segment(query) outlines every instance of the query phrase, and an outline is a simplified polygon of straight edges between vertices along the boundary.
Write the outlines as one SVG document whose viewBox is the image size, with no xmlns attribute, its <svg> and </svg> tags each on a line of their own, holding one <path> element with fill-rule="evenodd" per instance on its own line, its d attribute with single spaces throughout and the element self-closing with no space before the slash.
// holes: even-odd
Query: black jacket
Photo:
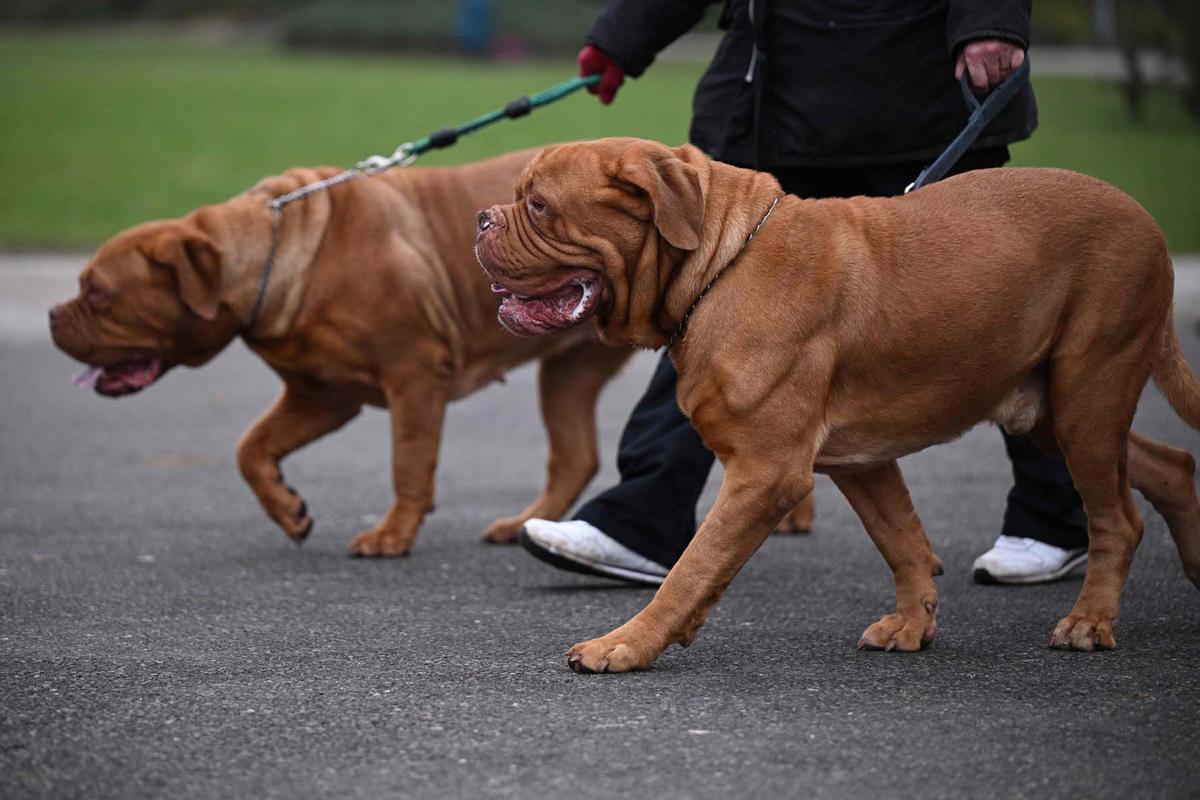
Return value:
<svg viewBox="0 0 1200 800">
<path fill-rule="evenodd" d="M 727 32 L 695 93 L 690 140 L 714 157 L 735 164 L 760 168 L 852 166 L 932 160 L 961 129 L 969 115 L 953 72 L 956 57 L 964 44 L 982 38 L 1004 39 L 1028 48 L 1031 0 L 726 0 L 719 25 Z M 642 74 L 658 52 L 697 23 L 712 0 L 610 0 L 587 38 L 634 78 Z M 1029 137 L 1038 122 L 1032 89 L 1027 86 L 976 141 L 975 149 L 1005 145 Z"/>
</svg>

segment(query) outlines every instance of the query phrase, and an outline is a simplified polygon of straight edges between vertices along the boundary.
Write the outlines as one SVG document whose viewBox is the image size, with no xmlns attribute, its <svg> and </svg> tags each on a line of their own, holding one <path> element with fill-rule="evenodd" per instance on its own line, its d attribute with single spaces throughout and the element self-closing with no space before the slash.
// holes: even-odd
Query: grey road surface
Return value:
<svg viewBox="0 0 1200 800">
<path fill-rule="evenodd" d="M 70 293 L 80 257 L 12 256 L 0 266 L 0 798 L 762 797 L 1199 797 L 1200 781 L 1200 593 L 1185 579 L 1162 521 L 1151 511 L 1130 580 L 1115 652 L 1090 655 L 1047 650 L 1049 629 L 1070 607 L 1080 581 L 1019 589 L 973 586 L 968 565 L 996 534 L 1009 478 L 998 434 L 988 427 L 905 460 L 904 466 L 931 539 L 946 563 L 938 641 L 922 654 L 858 653 L 853 647 L 862 629 L 892 607 L 888 571 L 844 502 L 824 479 L 818 485 L 818 530 L 809 537 L 774 537 L 746 567 L 691 649 L 670 649 L 648 674 L 578 677 L 563 662 L 566 647 L 623 621 L 651 598 L 651 591 L 557 572 L 515 548 L 482 545 L 479 536 L 489 520 L 520 508 L 540 486 L 544 453 L 531 368 L 452 407 L 439 468 L 439 503 L 409 559 L 351 561 L 344 547 L 390 503 L 388 425 L 376 411 L 291 459 L 286 470 L 317 516 L 316 531 L 303 547 L 294 546 L 267 520 L 237 474 L 232 453 L 238 433 L 272 400 L 278 382 L 240 343 L 200 371 L 177 370 L 140 395 L 112 402 L 71 387 L 72 362 L 52 349 L 43 326 L 44 308 Z M 621 423 L 654 362 L 644 353 L 606 393 L 600 414 L 606 468 L 593 490 L 613 479 L 612 454 Z M 1177 317 L 1192 365 L 1200 365 L 1200 260 L 1180 259 Z M 1198 452 L 1200 440 L 1148 390 L 1137 428 Z"/>
</svg>

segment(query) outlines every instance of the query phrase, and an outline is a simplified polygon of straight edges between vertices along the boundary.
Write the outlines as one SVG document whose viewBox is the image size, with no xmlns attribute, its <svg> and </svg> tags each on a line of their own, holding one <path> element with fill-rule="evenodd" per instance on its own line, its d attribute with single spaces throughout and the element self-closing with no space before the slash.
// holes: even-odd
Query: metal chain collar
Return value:
<svg viewBox="0 0 1200 800">
<path fill-rule="evenodd" d="M 359 162 L 353 167 L 331 177 L 303 185 L 297 189 L 272 199 L 269 204 L 272 220 L 271 246 L 261 274 L 257 296 L 248 319 L 242 328 L 242 335 L 246 334 L 257 321 L 263 306 L 278 247 L 279 227 L 283 209 L 288 205 L 315 193 L 328 190 L 342 183 L 362 177 L 369 177 L 396 166 L 408 166 L 416 160 L 418 154 L 413 151 L 413 142 L 401 144 L 390 156 L 374 155 Z"/>
<path fill-rule="evenodd" d="M 734 256 L 701 290 L 683 316 L 670 337 L 666 346 L 668 352 L 680 341 L 686 337 L 686 331 L 689 320 L 694 311 L 710 290 L 726 272 L 734 266 L 771 215 L 782 196 L 776 196 L 765 214 L 754 229 L 750 233 L 742 246 Z"/>
</svg>

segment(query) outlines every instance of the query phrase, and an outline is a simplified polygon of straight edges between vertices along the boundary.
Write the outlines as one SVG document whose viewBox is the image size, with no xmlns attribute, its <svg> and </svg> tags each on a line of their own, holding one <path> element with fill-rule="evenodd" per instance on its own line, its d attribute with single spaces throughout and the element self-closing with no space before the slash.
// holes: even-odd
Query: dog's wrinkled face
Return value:
<svg viewBox="0 0 1200 800">
<path fill-rule="evenodd" d="M 148 223 L 126 231 L 104 244 L 81 274 L 79 296 L 50 310 L 50 329 L 55 344 L 68 355 L 91 366 L 87 378 L 98 393 L 109 396 L 129 394 L 145 388 L 176 364 L 200 365 L 216 354 L 230 339 L 228 325 L 218 324 L 221 256 L 214 242 L 192 223 L 181 220 Z"/>
<path fill-rule="evenodd" d="M 672 149 L 656 143 L 633 139 L 609 139 L 548 148 L 540 154 L 518 180 L 515 203 L 479 212 L 476 256 L 493 281 L 493 290 L 503 297 L 498 318 L 507 329 L 521 335 L 547 334 L 570 328 L 598 314 L 601 334 L 608 340 L 642 344 L 640 330 L 650 323 L 664 286 L 682 254 L 699 246 L 705 206 L 698 169 L 691 163 L 704 158 L 694 147 Z"/>
</svg>

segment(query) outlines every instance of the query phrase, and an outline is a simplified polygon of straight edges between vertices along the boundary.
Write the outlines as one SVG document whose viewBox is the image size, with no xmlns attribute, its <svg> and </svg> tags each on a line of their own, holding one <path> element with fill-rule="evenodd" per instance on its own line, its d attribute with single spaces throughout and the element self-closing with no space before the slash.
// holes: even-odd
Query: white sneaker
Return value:
<svg viewBox="0 0 1200 800">
<path fill-rule="evenodd" d="M 973 567 L 974 580 L 979 583 L 1026 584 L 1055 581 L 1064 577 L 1078 566 L 1087 563 L 1087 548 L 1062 549 L 1034 539 L 1000 535 L 994 546 L 975 560 Z"/>
<path fill-rule="evenodd" d="M 630 582 L 651 585 L 661 585 L 669 569 L 638 554 L 585 521 L 571 520 L 559 522 L 534 518 L 526 522 L 519 536 L 519 541 L 532 555 L 556 567 L 585 574 L 616 578 Z"/>
</svg>

